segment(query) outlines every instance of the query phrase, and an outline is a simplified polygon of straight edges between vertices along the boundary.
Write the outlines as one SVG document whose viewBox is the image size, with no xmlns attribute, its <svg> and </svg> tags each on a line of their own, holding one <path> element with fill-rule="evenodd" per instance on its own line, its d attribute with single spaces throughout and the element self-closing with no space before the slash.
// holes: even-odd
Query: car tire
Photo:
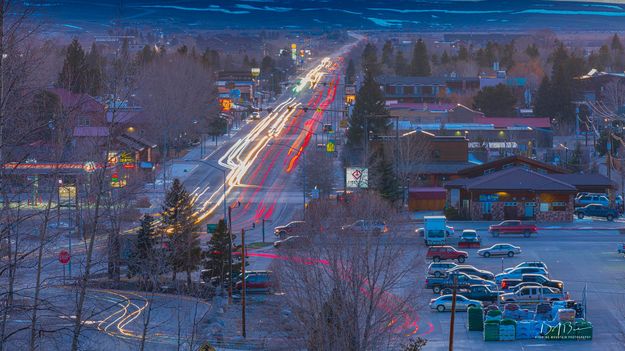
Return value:
<svg viewBox="0 0 625 351">
<path fill-rule="evenodd" d="M 493 232 L 492 230 L 492 236 L 495 237 L 499 237 L 499 233 L 500 234 L 498 230 L 494 230 Z"/>
<path fill-rule="evenodd" d="M 613 221 L 614 217 L 611 215 L 607 215 L 606 218 L 608 221 Z"/>
<path fill-rule="evenodd" d="M 434 286 L 432 289 L 435 294 L 439 294 L 441 291 L 441 287 L 439 286 Z"/>
<path fill-rule="evenodd" d="M 460 263 L 464 263 L 466 258 L 463 256 L 459 256 L 457 259 L 458 262 Z"/>
<path fill-rule="evenodd" d="M 531 236 L 531 232 L 528 230 L 526 230 L 523 234 L 526 238 Z"/>
<path fill-rule="evenodd" d="M 486 252 L 482 255 L 486 258 L 487 258 L 491 256 L 490 252 Z"/>
<path fill-rule="evenodd" d="M 444 312 L 445 310 L 445 306 L 443 305 L 438 305 L 436 308 L 437 311 L 440 312 Z"/>
<path fill-rule="evenodd" d="M 442 273 L 440 271 L 436 271 L 435 273 L 434 271 L 434 276 L 438 278 L 442 276 Z"/>
<path fill-rule="evenodd" d="M 584 218 L 584 214 L 582 213 L 578 213 L 577 217 L 579 218 L 577 219 L 583 219 Z"/>
<path fill-rule="evenodd" d="M 433 259 L 434 262 L 440 262 L 441 260 L 439 256 L 434 256 Z"/>
<path fill-rule="evenodd" d="M 511 258 L 514 256 L 514 252 L 511 251 L 507 253 L 507 256 Z"/>
</svg>

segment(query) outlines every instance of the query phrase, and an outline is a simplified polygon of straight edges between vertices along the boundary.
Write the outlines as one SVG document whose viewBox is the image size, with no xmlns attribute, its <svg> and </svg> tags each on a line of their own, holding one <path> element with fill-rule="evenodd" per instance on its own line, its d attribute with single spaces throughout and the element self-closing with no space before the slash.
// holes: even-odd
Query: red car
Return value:
<svg viewBox="0 0 625 351">
<path fill-rule="evenodd" d="M 524 224 L 518 220 L 507 220 L 498 224 L 489 226 L 489 231 L 492 235 L 496 237 L 502 234 L 522 234 L 526 237 L 530 237 L 531 234 L 537 234 L 537 227 L 532 224 Z"/>
<path fill-rule="evenodd" d="M 428 250 L 426 257 L 427 259 L 431 259 L 435 262 L 438 262 L 442 260 L 456 260 L 460 263 L 463 263 L 468 257 L 468 253 L 465 251 L 460 251 L 451 246 L 431 246 Z"/>
<path fill-rule="evenodd" d="M 259 292 L 269 292 L 272 286 L 272 271 L 251 271 L 246 273 L 246 292 L 250 293 Z M 242 278 L 240 274 L 239 278 L 240 280 L 236 283 L 235 288 L 238 290 L 242 290 Z"/>
</svg>

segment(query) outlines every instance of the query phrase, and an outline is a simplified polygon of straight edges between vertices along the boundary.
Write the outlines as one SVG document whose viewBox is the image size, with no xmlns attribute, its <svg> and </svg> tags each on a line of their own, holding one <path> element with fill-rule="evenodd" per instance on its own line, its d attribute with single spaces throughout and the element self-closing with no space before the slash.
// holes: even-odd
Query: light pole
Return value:
<svg viewBox="0 0 625 351">
<path fill-rule="evenodd" d="M 307 165 L 306 158 L 306 154 L 304 149 L 302 149 L 301 152 L 303 156 L 303 181 L 302 187 L 303 195 L 303 218 L 305 221 L 306 215 L 306 163 Z M 301 151 L 289 145 L 282 143 L 272 142 L 271 144 L 279 145 L 285 147 L 286 147 L 297 152 Z"/>
</svg>

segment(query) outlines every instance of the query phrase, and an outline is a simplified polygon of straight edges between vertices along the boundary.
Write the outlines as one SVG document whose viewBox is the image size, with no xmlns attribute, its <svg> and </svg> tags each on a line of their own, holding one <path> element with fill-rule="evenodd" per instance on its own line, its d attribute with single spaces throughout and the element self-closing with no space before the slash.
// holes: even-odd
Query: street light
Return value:
<svg viewBox="0 0 625 351">
<path fill-rule="evenodd" d="M 212 164 L 207 161 L 203 160 L 197 160 L 197 162 L 201 163 L 210 167 L 218 170 L 222 172 L 223 174 L 223 199 L 224 221 L 228 221 L 226 224 L 229 224 L 229 220 L 227 218 L 227 206 L 226 201 L 227 203 L 226 196 L 227 198 L 226 181 L 227 176 L 226 173 L 226 169 L 217 166 Z"/>
<path fill-rule="evenodd" d="M 303 168 L 303 190 L 302 188 L 303 194 L 303 218 L 305 221 L 306 215 L 306 154 L 302 148 L 303 160 L 304 165 Z M 297 152 L 301 151 L 287 144 L 274 142 L 273 141 L 268 145 L 278 145 L 286 147 Z"/>
</svg>

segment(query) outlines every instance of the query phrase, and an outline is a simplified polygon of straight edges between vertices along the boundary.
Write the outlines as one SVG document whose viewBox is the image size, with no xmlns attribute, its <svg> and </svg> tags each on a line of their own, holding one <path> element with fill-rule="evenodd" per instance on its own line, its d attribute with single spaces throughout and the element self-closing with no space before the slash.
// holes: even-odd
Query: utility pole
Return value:
<svg viewBox="0 0 625 351">
<path fill-rule="evenodd" d="M 228 208 L 228 223 L 229 245 L 229 280 L 228 299 L 228 303 L 232 305 L 232 291 L 233 285 L 232 287 L 233 277 L 233 272 L 232 265 L 233 267 L 232 254 L 232 227 L 231 216 L 232 208 L 230 205 Z"/>
<path fill-rule="evenodd" d="M 457 275 L 454 275 L 453 284 L 452 300 L 451 315 L 450 325 L 449 340 L 449 351 L 453 351 L 454 334 L 455 314 L 456 303 L 457 287 Z"/>
<path fill-rule="evenodd" d="M 241 295 L 242 299 L 242 334 L 243 338 L 246 338 L 246 290 L 245 261 L 245 229 L 241 228 L 242 255 L 241 253 L 242 261 L 242 291 Z"/>
<path fill-rule="evenodd" d="M 264 244 L 265 240 L 265 218 L 263 218 L 262 221 L 262 241 Z"/>
</svg>

